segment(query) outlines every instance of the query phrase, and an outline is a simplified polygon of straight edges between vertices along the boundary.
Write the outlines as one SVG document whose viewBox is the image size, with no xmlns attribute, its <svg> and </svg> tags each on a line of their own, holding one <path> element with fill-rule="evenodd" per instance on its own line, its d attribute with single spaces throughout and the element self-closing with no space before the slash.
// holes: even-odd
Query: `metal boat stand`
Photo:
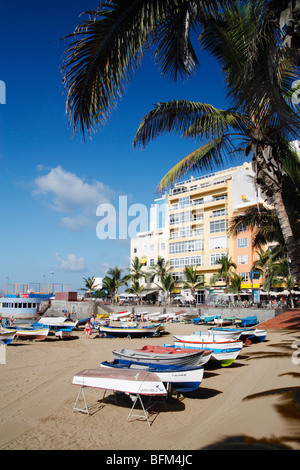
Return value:
<svg viewBox="0 0 300 470">
<path fill-rule="evenodd" d="M 91 405 L 88 407 L 84 391 L 85 386 L 81 386 L 79 391 L 73 408 L 73 412 L 75 411 L 79 411 L 87 414 L 90 415 L 89 409 L 90 409 L 94 406 L 98 405 L 99 403 L 99 401 L 93 405 Z M 77 406 L 80 396 L 82 396 L 84 403 L 85 407 L 83 408 L 78 408 Z M 105 398 L 105 393 L 106 395 L 107 390 L 105 390 L 101 401 L 103 402 Z M 115 401 L 117 403 L 116 391 L 115 393 L 114 391 Z"/>
<path fill-rule="evenodd" d="M 140 394 L 136 394 L 134 399 L 132 407 L 127 418 L 127 421 L 129 421 L 130 417 L 134 417 L 143 418 L 147 421 L 149 427 L 151 426 L 151 422 L 149 420 L 149 415 L 148 411 L 151 407 L 151 401 L 153 397 L 151 395 L 147 404 L 147 408 L 146 409 L 144 405 L 141 397 Z M 133 412 L 138 401 L 140 402 L 142 408 L 142 412 L 138 414 L 133 414 Z M 163 395 L 162 397 L 162 401 L 166 409 L 167 409 L 165 401 Z M 130 398 L 134 397 L 130 394 Z"/>
</svg>

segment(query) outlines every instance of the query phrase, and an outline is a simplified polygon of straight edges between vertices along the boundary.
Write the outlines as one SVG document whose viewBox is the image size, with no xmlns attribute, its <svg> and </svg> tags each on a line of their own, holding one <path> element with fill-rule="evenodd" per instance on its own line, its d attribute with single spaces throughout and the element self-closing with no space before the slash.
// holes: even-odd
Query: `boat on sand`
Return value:
<svg viewBox="0 0 300 470">
<path fill-rule="evenodd" d="M 114 350 L 112 351 L 114 359 L 130 360 L 136 362 L 156 364 L 175 365 L 196 366 L 203 365 L 210 359 L 212 352 L 206 349 L 200 350 L 199 348 L 194 350 L 190 349 L 186 350 L 181 347 L 177 348 L 166 346 L 156 346 L 146 345 L 142 348 L 133 350 L 123 349 L 119 351 Z"/>
<path fill-rule="evenodd" d="M 155 373 L 168 389 L 171 387 L 171 392 L 173 391 L 177 393 L 195 391 L 201 383 L 203 378 L 204 368 L 200 366 L 196 367 L 177 365 L 168 365 L 145 363 L 123 360 L 116 360 L 110 362 L 105 361 L 100 364 L 103 367 L 113 368 L 119 370 L 127 369 L 134 370 L 144 370 Z"/>
</svg>

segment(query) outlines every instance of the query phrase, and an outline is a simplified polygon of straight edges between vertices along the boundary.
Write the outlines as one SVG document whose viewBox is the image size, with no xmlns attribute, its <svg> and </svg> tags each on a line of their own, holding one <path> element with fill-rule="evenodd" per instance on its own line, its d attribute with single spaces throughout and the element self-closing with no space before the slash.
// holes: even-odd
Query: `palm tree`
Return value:
<svg viewBox="0 0 300 470">
<path fill-rule="evenodd" d="M 163 74 L 176 81 L 178 74 L 182 77 L 190 77 L 199 63 L 190 37 L 196 28 L 200 28 L 203 20 L 224 7 L 229 1 L 204 0 L 200 2 L 196 0 L 143 0 L 136 1 L 116 0 L 100 0 L 97 11 L 85 12 L 88 18 L 79 23 L 74 32 L 66 37 L 72 42 L 66 49 L 62 65 L 63 82 L 67 92 L 67 101 L 66 106 L 74 133 L 79 127 L 84 136 L 86 130 L 90 134 L 99 126 L 103 126 L 116 106 L 118 98 L 122 96 L 131 77 L 141 64 L 143 54 L 151 48 L 154 54 L 155 62 Z"/>
<path fill-rule="evenodd" d="M 118 267 L 113 267 L 115 268 L 110 268 L 107 273 L 108 275 L 105 279 L 109 278 L 110 276 L 111 280 L 111 289 L 114 285 L 114 295 L 118 296 L 119 294 L 119 288 L 123 286 L 128 282 L 129 277 L 128 275 L 122 276 L 123 271 L 125 270 Z"/>
<path fill-rule="evenodd" d="M 143 269 L 143 265 L 140 260 L 137 256 L 135 256 L 131 263 L 130 274 L 129 272 L 128 278 L 131 280 L 135 281 L 139 281 L 142 276 L 143 278 L 146 274 L 144 270 Z"/>
<path fill-rule="evenodd" d="M 238 275 L 237 273 L 233 273 L 230 280 L 230 285 L 227 289 L 228 294 L 229 293 L 233 293 L 238 294 L 238 298 L 240 301 L 241 285 L 243 281 L 243 280 L 242 276 Z"/>
<path fill-rule="evenodd" d="M 289 293 L 290 303 L 291 301 L 291 307 L 294 308 L 293 296 L 292 295 L 292 290 L 294 286 L 294 280 L 291 274 L 289 263 L 287 258 L 285 258 L 271 265 L 271 273 L 273 278 L 277 278 L 277 280 L 272 282 L 273 286 L 280 285 L 284 283 Z"/>
<path fill-rule="evenodd" d="M 145 287 L 144 285 L 140 285 L 138 280 L 133 280 L 132 284 L 131 282 L 131 287 L 127 288 L 126 291 L 127 292 L 136 295 L 140 300 L 141 303 L 141 297 L 142 291 L 143 291 Z"/>
<path fill-rule="evenodd" d="M 157 284 L 159 288 L 163 291 L 165 295 L 166 303 L 168 305 L 170 301 L 170 294 L 175 285 L 175 281 L 171 274 L 167 273 L 165 275 L 160 277 L 160 284 L 161 285 Z"/>
<path fill-rule="evenodd" d="M 93 275 L 92 277 L 84 278 L 83 279 L 85 283 L 85 287 L 80 289 L 80 290 L 84 290 L 84 291 L 93 293 L 95 290 L 94 285 L 95 281 L 95 277 Z"/>
<path fill-rule="evenodd" d="M 116 282 L 114 278 L 113 277 L 105 276 L 102 281 L 102 286 L 101 290 L 99 294 L 103 294 L 103 296 L 113 299 L 116 293 L 117 289 Z"/>
<path fill-rule="evenodd" d="M 193 267 L 194 266 L 185 266 L 185 279 L 186 279 L 183 283 L 183 288 L 190 289 L 192 295 L 195 301 L 195 291 L 201 289 L 203 289 L 205 284 L 204 281 L 204 276 L 197 273 L 197 266 Z"/>
<path fill-rule="evenodd" d="M 264 94 L 264 99 L 258 101 L 257 92 L 252 83 L 253 74 L 243 75 L 247 65 L 257 29 L 260 24 L 260 11 L 256 4 L 240 4 L 225 13 L 225 17 L 212 18 L 201 36 L 201 44 L 220 61 L 224 73 L 228 96 L 235 106 L 226 110 L 218 109 L 209 104 L 189 102 L 183 100 L 160 103 L 144 117 L 134 139 L 134 146 L 139 145 L 143 147 L 151 140 L 167 132 L 177 132 L 183 136 L 196 139 L 212 139 L 184 158 L 168 172 L 159 184 L 158 189 L 163 191 L 188 172 L 224 164 L 233 153 L 238 153 L 247 157 L 251 154 L 257 183 L 266 195 L 272 199 L 280 224 L 294 274 L 300 283 L 300 254 L 282 196 L 283 185 L 287 177 L 286 164 L 290 159 L 296 167 L 300 168 L 300 162 L 288 141 L 293 139 L 300 126 L 298 115 L 293 111 L 293 123 L 290 118 L 284 121 L 276 106 L 272 97 Z M 280 51 L 280 58 L 274 79 L 283 87 L 286 77 L 291 75 L 293 68 L 288 61 L 286 49 Z M 255 59 L 261 70 L 263 59 L 259 54 Z M 261 82 L 266 78 L 262 73 Z"/>
<path fill-rule="evenodd" d="M 214 285 L 217 280 L 221 278 L 225 279 L 226 287 L 228 288 L 233 275 L 232 268 L 236 269 L 237 265 L 233 262 L 231 256 L 230 258 L 227 253 L 227 255 L 221 257 L 216 263 L 216 264 L 220 264 L 220 268 L 218 269 L 217 273 L 213 275 L 210 279 L 210 285 Z"/>
</svg>

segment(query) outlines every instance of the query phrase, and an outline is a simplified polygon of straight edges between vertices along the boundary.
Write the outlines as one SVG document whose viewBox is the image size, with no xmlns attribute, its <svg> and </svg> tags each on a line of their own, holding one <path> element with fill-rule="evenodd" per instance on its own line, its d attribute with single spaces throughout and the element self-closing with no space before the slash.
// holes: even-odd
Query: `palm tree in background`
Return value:
<svg viewBox="0 0 300 470">
<path fill-rule="evenodd" d="M 203 289 L 205 284 L 204 281 L 204 276 L 198 273 L 197 272 L 197 266 L 193 267 L 194 266 L 185 266 L 185 280 L 183 283 L 183 288 L 188 289 L 190 289 L 192 295 L 194 300 L 195 300 L 195 294 L 196 290 L 198 290 Z"/>
<path fill-rule="evenodd" d="M 217 264 L 221 266 L 218 268 L 217 273 L 213 275 L 210 279 L 210 284 L 213 285 L 215 284 L 217 280 L 221 278 L 225 280 L 226 286 L 228 288 L 233 275 L 233 268 L 236 269 L 237 265 L 233 262 L 231 256 L 230 258 L 227 253 L 227 255 L 221 257 L 216 263 Z"/>
<path fill-rule="evenodd" d="M 105 279 L 109 278 L 112 280 L 110 281 L 111 289 L 114 285 L 114 293 L 118 298 L 119 292 L 119 288 L 127 284 L 129 278 L 128 275 L 122 276 L 123 271 L 125 270 L 118 267 L 113 267 L 115 268 L 111 268 L 107 271 L 107 275 Z"/>
<path fill-rule="evenodd" d="M 141 295 L 146 286 L 140 284 L 138 280 L 133 280 L 130 287 L 126 289 L 126 292 L 136 295 L 139 299 L 140 304 L 141 302 Z"/>
<path fill-rule="evenodd" d="M 167 273 L 166 274 L 160 277 L 160 284 L 157 284 L 160 289 L 164 292 L 166 302 L 167 306 L 170 302 L 170 294 L 173 289 L 174 289 L 175 285 L 175 281 L 171 274 Z"/>
<path fill-rule="evenodd" d="M 158 190 L 163 191 L 187 173 L 193 170 L 212 168 L 221 165 L 228 161 L 233 153 L 245 156 L 251 155 L 257 183 L 265 195 L 272 199 L 281 228 L 294 273 L 300 283 L 300 253 L 287 212 L 282 195 L 284 186 L 288 176 L 286 168 L 291 163 L 300 170 L 300 160 L 292 148 L 289 141 L 296 137 L 300 124 L 298 116 L 291 108 L 288 114 L 281 110 L 285 107 L 278 108 L 272 96 L 264 95 L 264 99 L 257 100 L 257 91 L 253 84 L 254 71 L 244 76 L 257 32 L 261 27 L 260 8 L 255 4 L 239 4 L 222 16 L 211 19 L 201 35 L 201 44 L 220 61 L 225 78 L 227 93 L 234 106 L 226 110 L 218 109 L 209 104 L 190 102 L 182 100 L 160 103 L 144 117 L 134 139 L 134 145 L 143 147 L 153 139 L 165 133 L 175 132 L 184 137 L 209 141 L 184 158 L 171 169 L 159 183 Z M 277 53 L 281 56 L 277 61 L 276 75 L 272 78 L 284 90 L 289 79 L 294 74 L 294 67 L 286 50 L 282 49 Z M 257 53 L 255 59 L 258 67 L 261 72 L 260 79 L 262 83 L 269 78 L 261 69 L 265 64 L 265 49 L 262 54 Z M 287 120 L 282 117 L 290 114 Z"/>
</svg>

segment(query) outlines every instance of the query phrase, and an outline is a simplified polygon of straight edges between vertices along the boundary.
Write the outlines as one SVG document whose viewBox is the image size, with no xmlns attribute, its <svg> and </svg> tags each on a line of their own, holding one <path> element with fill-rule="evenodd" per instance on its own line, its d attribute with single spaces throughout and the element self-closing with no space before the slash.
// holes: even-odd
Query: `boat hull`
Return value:
<svg viewBox="0 0 300 470">
<path fill-rule="evenodd" d="M 186 349 L 191 348 L 195 349 L 200 348 L 208 349 L 212 351 L 211 358 L 213 360 L 218 361 L 219 364 L 224 367 L 231 365 L 235 360 L 239 354 L 242 349 L 243 345 L 242 341 L 229 340 L 225 341 L 209 341 L 205 341 L 203 338 L 196 339 L 196 335 L 191 335 L 189 336 L 174 336 L 174 343 L 176 347 L 181 347 Z"/>
<path fill-rule="evenodd" d="M 79 372 L 73 377 L 72 384 L 84 387 L 89 387 L 98 388 L 106 390 L 112 390 L 117 392 L 144 395 L 167 395 L 167 391 L 164 385 L 157 375 L 151 372 L 142 370 L 140 371 L 125 369 L 127 370 L 117 370 L 110 368 L 101 367 L 96 369 L 86 369 Z"/>
<path fill-rule="evenodd" d="M 204 365 L 210 359 L 212 351 L 204 350 L 185 351 L 179 348 L 166 347 L 164 352 L 153 352 L 145 350 L 133 350 L 121 349 L 121 351 L 113 351 L 113 355 L 114 359 L 125 360 L 130 360 L 135 362 L 168 365 L 176 365 L 195 366 Z M 161 350 L 165 349 L 162 346 Z"/>
<path fill-rule="evenodd" d="M 41 329 L 35 328 L 21 328 L 21 327 L 16 329 L 16 337 L 18 338 L 39 341 L 45 340 L 49 333 L 49 328 L 39 328 Z"/>
<path fill-rule="evenodd" d="M 165 385 L 167 389 L 170 384 L 174 392 L 187 392 L 196 390 L 200 385 L 203 379 L 204 367 L 199 367 L 171 366 L 166 366 L 155 364 L 140 363 L 123 360 L 115 360 L 111 363 L 106 361 L 101 363 L 101 367 L 108 367 L 118 369 L 142 370 L 147 370 L 156 374 Z"/>
<path fill-rule="evenodd" d="M 141 337 L 139 338 L 146 337 L 150 337 L 158 333 L 158 327 L 151 328 L 151 327 L 140 328 L 136 327 L 125 327 L 103 326 L 99 326 L 99 333 L 105 334 L 106 336 L 111 337 Z"/>
<path fill-rule="evenodd" d="M 0 342 L 2 342 L 7 345 L 11 343 L 13 340 L 16 334 L 16 330 L 11 330 L 1 327 L 0 332 Z"/>
</svg>

